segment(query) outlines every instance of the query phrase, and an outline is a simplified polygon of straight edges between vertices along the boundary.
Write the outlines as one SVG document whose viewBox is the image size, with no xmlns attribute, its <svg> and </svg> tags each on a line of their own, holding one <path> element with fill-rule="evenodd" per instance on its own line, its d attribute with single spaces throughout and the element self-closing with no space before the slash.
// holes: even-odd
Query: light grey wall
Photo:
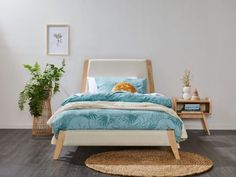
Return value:
<svg viewBox="0 0 236 177">
<path fill-rule="evenodd" d="M 210 128 L 219 129 L 236 129 L 236 110 L 235 106 L 236 94 L 236 1 L 232 0 L 134 0 L 37 0 L 23 0 L 19 1 L 9 0 L 0 0 L 0 99 L 0 128 L 25 128 L 31 126 L 31 120 L 28 111 L 20 112 L 17 106 L 18 95 L 29 77 L 28 73 L 23 69 L 22 64 L 27 63 L 32 64 L 37 60 L 40 64 L 51 63 L 60 64 L 62 57 L 50 57 L 45 55 L 45 25 L 57 23 L 69 24 L 71 31 L 71 55 L 66 58 L 66 73 L 62 80 L 62 92 L 53 97 L 53 106 L 54 110 L 66 96 L 66 91 L 70 93 L 78 92 L 80 85 L 83 59 L 88 58 L 151 58 L 153 62 L 156 90 L 170 96 L 180 96 L 182 87 L 180 79 L 185 68 L 190 68 L 194 76 L 192 86 L 198 88 L 201 97 L 209 96 L 213 100 L 213 114 L 209 122 Z M 187 122 L 187 128 L 200 128 L 200 122 Z"/>
</svg>

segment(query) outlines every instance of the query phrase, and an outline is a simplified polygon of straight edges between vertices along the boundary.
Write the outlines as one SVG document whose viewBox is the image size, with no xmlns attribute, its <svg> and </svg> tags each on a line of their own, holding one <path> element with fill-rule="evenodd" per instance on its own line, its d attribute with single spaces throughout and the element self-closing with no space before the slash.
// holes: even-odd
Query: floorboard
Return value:
<svg viewBox="0 0 236 177">
<path fill-rule="evenodd" d="M 97 172 L 85 167 L 84 160 L 91 155 L 100 152 L 111 150 L 127 149 L 127 147 L 64 147 L 60 159 L 57 161 L 53 161 L 52 157 L 54 146 L 50 145 L 50 138 L 32 138 L 31 134 L 31 130 L 12 130 L 2 129 L 0 132 L 0 177 L 75 177 L 110 177 L 112 176 Z M 236 131 L 224 130 L 219 130 L 211 131 L 212 135 L 207 137 L 203 131 L 197 130 L 188 130 L 189 139 L 186 141 L 181 143 L 181 150 L 199 153 L 208 157 L 214 161 L 214 167 L 209 172 L 196 176 L 203 177 L 236 177 Z M 137 147 L 128 147 L 132 149 Z"/>
</svg>

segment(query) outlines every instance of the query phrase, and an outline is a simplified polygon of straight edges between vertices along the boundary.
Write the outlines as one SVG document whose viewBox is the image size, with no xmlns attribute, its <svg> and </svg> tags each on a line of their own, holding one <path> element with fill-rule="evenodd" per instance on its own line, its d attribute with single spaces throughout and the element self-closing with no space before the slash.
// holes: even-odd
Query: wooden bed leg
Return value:
<svg viewBox="0 0 236 177">
<path fill-rule="evenodd" d="M 60 131 L 58 137 L 57 141 L 56 142 L 56 146 L 54 152 L 53 159 L 56 160 L 59 158 L 63 145 L 64 144 L 65 134 L 63 131 Z"/>
<path fill-rule="evenodd" d="M 205 113 L 202 113 L 202 119 L 201 120 L 203 127 L 207 133 L 209 136 L 210 134 L 210 133 L 208 125 L 206 118 L 207 117 L 203 114 Z"/>
<path fill-rule="evenodd" d="M 174 131 L 172 130 L 168 130 L 167 132 L 169 143 L 170 145 L 175 158 L 175 159 L 180 160 L 180 154 L 179 156 L 178 146 L 176 142 L 175 135 Z"/>
</svg>

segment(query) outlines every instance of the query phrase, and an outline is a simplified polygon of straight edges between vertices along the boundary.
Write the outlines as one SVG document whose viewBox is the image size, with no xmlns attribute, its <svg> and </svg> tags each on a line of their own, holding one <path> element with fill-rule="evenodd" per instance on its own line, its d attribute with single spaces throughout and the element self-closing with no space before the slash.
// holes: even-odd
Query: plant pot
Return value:
<svg viewBox="0 0 236 177">
<path fill-rule="evenodd" d="M 183 90 L 183 99 L 185 100 L 189 100 L 191 97 L 191 87 L 184 87 Z"/>
<path fill-rule="evenodd" d="M 51 136 L 52 134 L 52 129 L 47 124 L 48 119 L 50 118 L 52 114 L 51 107 L 51 94 L 50 92 L 48 99 L 44 101 L 43 106 L 43 108 L 42 115 L 38 117 L 33 116 L 33 123 L 32 132 L 32 136 Z"/>
</svg>

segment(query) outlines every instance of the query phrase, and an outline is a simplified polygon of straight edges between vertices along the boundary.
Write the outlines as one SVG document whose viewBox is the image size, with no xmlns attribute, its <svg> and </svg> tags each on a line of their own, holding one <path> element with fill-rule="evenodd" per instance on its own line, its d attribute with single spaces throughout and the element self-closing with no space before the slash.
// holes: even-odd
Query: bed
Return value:
<svg viewBox="0 0 236 177">
<path fill-rule="evenodd" d="M 181 124 L 181 129 L 176 129 L 176 125 L 173 126 L 173 130 L 170 126 L 163 129 L 153 129 L 143 128 L 143 124 L 148 123 L 147 117 L 152 113 L 151 118 L 159 118 L 157 113 L 167 115 L 176 117 L 174 112 L 169 108 L 165 108 L 165 106 L 159 105 L 160 101 L 169 104 L 163 97 L 157 97 L 147 94 L 137 94 L 137 96 L 129 93 L 116 93 L 108 93 L 97 95 L 95 96 L 101 98 L 105 97 L 114 100 L 104 101 L 94 99 L 94 93 L 93 97 L 85 95 L 76 95 L 66 100 L 69 102 L 64 102 L 64 107 L 58 110 L 48 122 L 49 125 L 53 127 L 55 135 L 52 140 L 52 144 L 56 144 L 54 152 L 53 159 L 56 160 L 59 158 L 63 146 L 170 146 L 174 156 L 177 159 L 181 159 L 178 150 L 179 146 L 179 142 L 185 140 L 187 137 L 186 131 L 179 118 L 173 119 L 177 124 Z M 81 87 L 81 93 L 85 93 L 89 91 L 88 84 L 89 78 L 100 77 L 119 77 L 142 78 L 146 78 L 147 84 L 147 92 L 151 93 L 155 92 L 151 60 L 143 59 L 89 59 L 84 62 L 83 75 Z M 135 126 L 130 129 L 126 127 L 127 128 L 122 129 L 123 123 L 118 129 L 117 126 L 116 119 L 109 118 L 113 123 L 111 127 L 107 128 L 95 127 L 97 128 L 89 128 L 85 126 L 81 128 L 83 122 L 76 127 L 77 123 L 71 123 L 74 120 L 78 121 L 81 114 L 86 115 L 91 113 L 91 110 L 96 112 L 95 119 L 98 114 L 104 116 L 104 112 L 109 115 L 109 111 L 113 110 L 111 115 L 120 115 L 125 114 L 129 115 L 134 113 L 138 116 L 142 115 L 144 122 L 141 123 L 142 128 L 135 128 L 136 123 L 131 122 L 131 124 Z M 133 99 L 139 99 L 139 103 L 121 102 L 130 97 Z M 63 127 L 64 122 L 70 122 L 70 128 Z M 89 119 L 89 124 L 94 124 L 91 126 L 97 126 L 95 120 L 91 122 Z M 158 104 L 147 103 L 150 97 L 151 102 L 156 101 Z M 55 120 L 55 116 L 59 120 L 54 122 L 54 128 L 51 120 Z M 123 100 L 117 103 L 113 102 L 118 98 Z M 70 114 L 70 119 L 65 117 L 63 114 Z M 146 112 L 142 110 L 147 107 L 149 108 Z M 81 102 L 81 98 L 83 98 L 85 102 Z M 135 111 L 131 109 L 135 107 Z M 170 125 L 174 124 L 170 121 Z M 115 126 L 117 128 L 110 128 Z"/>
</svg>

